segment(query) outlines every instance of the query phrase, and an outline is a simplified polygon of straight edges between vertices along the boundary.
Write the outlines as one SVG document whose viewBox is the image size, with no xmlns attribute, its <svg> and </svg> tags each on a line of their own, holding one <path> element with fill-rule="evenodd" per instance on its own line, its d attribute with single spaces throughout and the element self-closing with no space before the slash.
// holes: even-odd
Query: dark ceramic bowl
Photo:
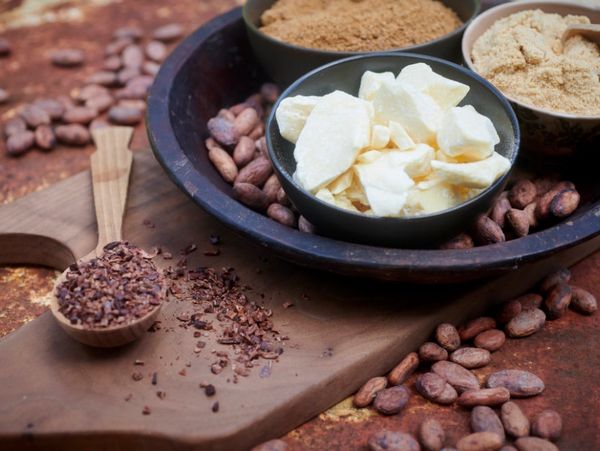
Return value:
<svg viewBox="0 0 600 451">
<path fill-rule="evenodd" d="M 491 84 L 472 72 L 452 63 L 435 58 L 421 55 L 380 53 L 350 58 L 331 63 L 306 75 L 294 83 L 282 94 L 271 115 L 267 127 L 267 143 L 274 168 L 287 194 L 299 211 L 316 226 L 320 233 L 337 239 L 375 245 L 403 247 L 407 248 L 430 247 L 466 229 L 478 214 L 485 212 L 499 193 L 505 188 L 508 178 L 506 174 L 477 196 L 456 207 L 438 213 L 408 218 L 385 218 L 368 216 L 341 209 L 320 200 L 299 186 L 292 178 L 296 165 L 293 155 L 294 145 L 282 137 L 274 114 L 282 99 L 298 95 L 324 95 L 337 89 L 357 96 L 362 74 L 367 70 L 378 72 L 390 71 L 396 74 L 407 65 L 423 62 L 431 66 L 435 73 L 471 86 L 470 90 L 462 105 L 471 104 L 480 112 L 491 119 L 500 137 L 500 141 L 495 150 L 514 164 L 518 153 L 520 134 L 517 118 L 508 102 Z"/>
<path fill-rule="evenodd" d="M 272 38 L 259 30 L 261 15 L 277 0 L 247 0 L 243 10 L 243 16 L 247 29 L 250 43 L 259 61 L 269 76 L 281 86 L 287 86 L 300 77 L 310 71 L 329 62 L 348 57 L 368 54 L 373 52 L 345 52 L 321 50 L 302 47 L 291 44 Z M 467 26 L 480 11 L 480 0 L 442 0 L 442 2 L 455 11 L 463 22 L 462 26 L 450 33 L 437 39 L 421 44 L 400 49 L 390 49 L 389 51 L 402 51 L 429 55 L 456 62 L 461 62 L 461 41 L 464 30 Z"/>
</svg>

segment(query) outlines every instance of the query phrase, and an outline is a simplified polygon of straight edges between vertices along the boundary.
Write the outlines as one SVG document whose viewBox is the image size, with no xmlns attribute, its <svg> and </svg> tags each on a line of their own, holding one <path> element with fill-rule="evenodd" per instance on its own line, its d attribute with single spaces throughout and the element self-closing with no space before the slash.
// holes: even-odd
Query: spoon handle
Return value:
<svg viewBox="0 0 600 451">
<path fill-rule="evenodd" d="M 563 45 L 569 38 L 575 35 L 580 35 L 585 38 L 600 45 L 600 24 L 579 24 L 575 25 L 571 25 L 567 27 L 562 36 L 562 41 Z"/>
<path fill-rule="evenodd" d="M 93 193 L 98 229 L 98 243 L 96 249 L 96 256 L 101 255 L 104 247 L 107 243 L 122 240 L 122 226 L 132 162 L 132 154 L 128 147 L 133 133 L 133 127 L 108 127 L 92 131 L 97 150 L 91 157 L 91 166 Z"/>
</svg>

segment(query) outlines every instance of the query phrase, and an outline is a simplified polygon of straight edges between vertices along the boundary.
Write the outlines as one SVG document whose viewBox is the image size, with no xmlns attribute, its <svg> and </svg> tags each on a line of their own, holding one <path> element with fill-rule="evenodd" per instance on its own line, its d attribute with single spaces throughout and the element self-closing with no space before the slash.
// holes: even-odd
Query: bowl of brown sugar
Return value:
<svg viewBox="0 0 600 451">
<path fill-rule="evenodd" d="M 600 23 L 600 11 L 573 4 L 549 2 L 518 2 L 501 5 L 487 11 L 476 18 L 465 31 L 462 44 L 463 57 L 466 65 L 496 86 L 510 101 L 519 119 L 522 133 L 523 155 L 540 156 L 550 159 L 578 158 L 596 154 L 600 143 L 600 46 L 595 42 L 581 35 L 562 36 L 568 27 Z"/>
<path fill-rule="evenodd" d="M 460 61 L 460 42 L 465 28 L 480 11 L 480 0 L 249 0 L 245 4 L 243 14 L 251 45 L 259 61 L 269 76 L 283 87 L 287 86 L 304 74 L 327 63 L 343 58 L 384 51 L 405 51 L 433 56 L 456 62 Z"/>
</svg>

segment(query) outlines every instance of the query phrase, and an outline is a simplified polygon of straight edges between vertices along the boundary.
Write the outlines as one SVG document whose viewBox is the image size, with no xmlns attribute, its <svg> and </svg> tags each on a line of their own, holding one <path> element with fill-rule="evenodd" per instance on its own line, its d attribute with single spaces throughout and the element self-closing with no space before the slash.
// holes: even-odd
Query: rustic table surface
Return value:
<svg viewBox="0 0 600 451">
<path fill-rule="evenodd" d="M 83 48 L 91 60 L 98 60 L 114 29 L 119 26 L 136 24 L 149 31 L 164 23 L 177 22 L 185 26 L 188 32 L 214 16 L 238 5 L 240 0 L 183 0 L 168 2 L 157 0 L 134 1 L 92 0 L 67 1 L 63 0 L 12 0 L 0 3 L 0 35 L 10 40 L 13 50 L 12 57 L 0 60 L 0 87 L 12 93 L 12 101 L 0 107 L 0 122 L 20 103 L 40 97 L 66 94 L 94 70 L 92 66 L 66 72 L 51 66 L 47 60 L 47 53 L 57 46 Z M 561 449 L 572 450 L 600 449 L 600 391 L 596 388 L 600 375 L 600 333 L 600 315 L 584 317 L 570 313 L 562 319 L 549 323 L 543 331 L 525 340 L 511 340 L 493 356 L 498 367 L 531 368 L 545 380 L 547 388 L 545 395 L 521 402 L 526 413 L 533 413 L 550 407 L 561 412 L 565 423 Z M 385 428 L 414 432 L 424 418 L 433 416 L 442 422 L 454 437 L 469 431 L 468 414 L 458 407 L 439 407 L 420 398 L 413 400 L 403 415 L 383 418 L 367 409 L 355 410 L 348 399 L 285 436 L 291 449 L 364 449 L 367 439 L 373 432 Z M 48 153 L 33 151 L 18 159 L 7 158 L 1 143 L 0 148 L 0 203 L 8 203 L 31 192 L 39 190 L 88 167 L 91 148 L 77 149 L 60 147 Z M 52 269 L 27 267 L 0 267 L 0 336 L 5 336 L 47 310 L 52 282 L 58 273 Z M 600 252 L 579 263 L 574 269 L 574 282 L 600 297 Z M 136 131 L 132 147 L 137 149 L 148 147 L 145 131 L 141 125 Z"/>
</svg>

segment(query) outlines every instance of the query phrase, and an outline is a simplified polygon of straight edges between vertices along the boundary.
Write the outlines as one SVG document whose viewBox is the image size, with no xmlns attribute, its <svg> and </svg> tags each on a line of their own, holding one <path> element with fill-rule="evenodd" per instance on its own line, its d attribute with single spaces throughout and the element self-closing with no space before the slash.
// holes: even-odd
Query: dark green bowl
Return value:
<svg viewBox="0 0 600 451">
<path fill-rule="evenodd" d="M 350 212 L 321 201 L 298 185 L 292 178 L 296 165 L 293 155 L 294 145 L 281 137 L 275 114 L 277 108 L 282 99 L 297 95 L 324 95 L 337 89 L 353 95 L 357 95 L 362 74 L 368 70 L 378 72 L 391 71 L 396 74 L 406 65 L 423 62 L 431 66 L 436 73 L 468 85 L 472 88 L 461 104 L 471 104 L 481 113 L 489 117 L 497 129 L 500 141 L 495 150 L 510 160 L 512 168 L 518 155 L 520 136 L 518 121 L 509 103 L 500 92 L 480 76 L 458 65 L 434 57 L 405 53 L 380 53 L 349 58 L 331 63 L 311 72 L 295 82 L 282 94 L 268 121 L 266 135 L 270 158 L 285 191 L 298 210 L 318 228 L 319 233 L 341 240 L 392 247 L 417 248 L 429 247 L 467 229 L 477 215 L 486 211 L 499 193 L 503 190 L 509 178 L 506 174 L 477 196 L 456 207 L 438 213 L 410 218 L 380 218 Z"/>
<path fill-rule="evenodd" d="M 286 87 L 301 76 L 318 67 L 333 61 L 349 57 L 369 54 L 374 52 L 344 52 L 320 50 L 301 47 L 275 39 L 263 33 L 259 29 L 261 15 L 277 0 L 248 0 L 243 8 L 243 16 L 246 26 L 250 43 L 259 61 L 269 76 L 282 87 Z M 442 2 L 455 11 L 463 22 L 462 26 L 450 33 L 437 39 L 422 44 L 400 49 L 390 49 L 389 52 L 411 52 L 433 56 L 459 63 L 461 59 L 461 42 L 463 33 L 466 27 L 480 11 L 480 0 L 442 0 Z"/>
</svg>

